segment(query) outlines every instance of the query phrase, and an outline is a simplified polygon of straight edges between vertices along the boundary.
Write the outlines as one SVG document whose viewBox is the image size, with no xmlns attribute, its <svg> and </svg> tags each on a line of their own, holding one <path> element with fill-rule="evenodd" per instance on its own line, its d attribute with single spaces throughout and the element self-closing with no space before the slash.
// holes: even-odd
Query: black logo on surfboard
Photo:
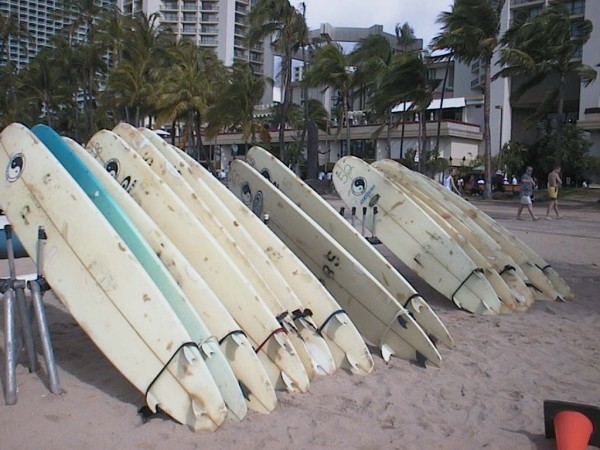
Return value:
<svg viewBox="0 0 600 450">
<path fill-rule="evenodd" d="M 242 202 L 248 206 L 250 206 L 252 202 L 252 191 L 249 184 L 246 182 L 241 185 L 241 198 Z"/>
<path fill-rule="evenodd" d="M 254 196 L 252 203 L 252 211 L 260 218 L 263 210 L 263 195 L 262 191 L 258 191 Z"/>
<path fill-rule="evenodd" d="M 7 166 L 6 171 L 6 177 L 7 181 L 12 182 L 16 181 L 21 175 L 23 171 L 25 162 L 25 156 L 21 153 L 17 153 L 11 157 Z"/>
<path fill-rule="evenodd" d="M 113 178 L 117 178 L 118 175 L 120 170 L 120 165 L 118 160 L 116 159 L 110 159 L 105 165 L 106 170 Z"/>
<path fill-rule="evenodd" d="M 351 189 L 351 191 L 354 195 L 359 196 L 364 195 L 362 194 L 366 191 L 367 185 L 367 184 L 366 180 L 362 177 L 359 177 L 352 180 Z"/>
</svg>

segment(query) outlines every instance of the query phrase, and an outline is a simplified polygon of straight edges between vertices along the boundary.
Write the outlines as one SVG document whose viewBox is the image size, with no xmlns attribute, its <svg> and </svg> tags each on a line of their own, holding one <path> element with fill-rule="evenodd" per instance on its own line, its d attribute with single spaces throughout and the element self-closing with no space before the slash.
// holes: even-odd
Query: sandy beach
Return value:
<svg viewBox="0 0 600 450">
<path fill-rule="evenodd" d="M 454 350 L 441 347 L 442 367 L 423 369 L 397 358 L 386 364 L 373 348 L 376 364 L 373 374 L 363 377 L 340 370 L 334 375 L 313 380 L 308 394 L 278 393 L 279 405 L 272 414 L 264 416 L 251 411 L 243 422 L 228 421 L 215 432 L 195 433 L 165 417 L 157 417 L 143 424 L 137 410 L 144 404 L 143 395 L 130 385 L 99 351 L 50 291 L 44 298 L 63 392 L 58 396 L 49 393 L 45 370 L 29 374 L 24 353 L 17 368 L 18 404 L 5 407 L 4 392 L 0 393 L 0 449 L 234 449 L 542 449 L 554 449 L 554 442 L 544 438 L 543 400 L 550 399 L 600 405 L 600 204 L 592 196 L 561 201 L 563 220 L 515 221 L 518 199 L 475 203 L 542 255 L 570 283 L 576 298 L 574 303 L 536 302 L 528 312 L 486 317 L 472 315 L 456 308 L 403 267 L 399 261 L 381 249 L 420 292 L 445 323 L 457 344 Z M 20 274 L 35 271 L 30 259 L 19 259 L 17 267 Z M 544 215 L 546 203 L 534 203 L 536 213 Z M 3 328 L 0 332 L 0 356 L 4 362 Z M 340 199 L 330 198 L 331 203 L 338 207 Z M 1 275 L 7 272 L 4 260 Z"/>
</svg>

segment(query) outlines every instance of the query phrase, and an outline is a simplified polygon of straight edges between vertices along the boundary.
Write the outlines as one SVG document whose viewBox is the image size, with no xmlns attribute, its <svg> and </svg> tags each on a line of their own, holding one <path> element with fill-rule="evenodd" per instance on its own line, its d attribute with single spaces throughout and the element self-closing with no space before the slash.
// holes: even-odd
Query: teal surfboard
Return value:
<svg viewBox="0 0 600 450">
<path fill-rule="evenodd" d="M 37 125 L 31 130 L 60 162 L 102 213 L 127 245 L 163 294 L 194 341 L 198 345 L 201 353 L 219 389 L 228 408 L 234 416 L 241 420 L 246 415 L 247 409 L 243 395 L 236 378 L 220 348 L 197 313 L 193 308 L 171 275 L 135 226 L 88 168 L 53 129 L 45 125 Z"/>
</svg>

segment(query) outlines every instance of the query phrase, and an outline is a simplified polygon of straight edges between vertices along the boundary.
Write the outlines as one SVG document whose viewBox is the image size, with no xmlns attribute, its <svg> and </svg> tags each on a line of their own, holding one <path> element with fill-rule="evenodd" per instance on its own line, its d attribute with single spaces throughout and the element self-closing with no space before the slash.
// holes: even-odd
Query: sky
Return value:
<svg viewBox="0 0 600 450">
<path fill-rule="evenodd" d="M 306 8 L 306 20 L 310 29 L 318 29 L 321 23 L 329 23 L 333 26 L 340 27 L 356 27 L 367 28 L 375 24 L 383 25 L 384 31 L 393 34 L 397 23 L 403 25 L 406 21 L 414 29 L 416 37 L 423 40 L 424 48 L 428 45 L 433 37 L 439 32 L 439 25 L 435 23 L 438 16 L 442 11 L 449 11 L 453 0 L 319 0 L 305 0 Z M 290 0 L 291 4 L 301 9 L 299 1 Z"/>
</svg>

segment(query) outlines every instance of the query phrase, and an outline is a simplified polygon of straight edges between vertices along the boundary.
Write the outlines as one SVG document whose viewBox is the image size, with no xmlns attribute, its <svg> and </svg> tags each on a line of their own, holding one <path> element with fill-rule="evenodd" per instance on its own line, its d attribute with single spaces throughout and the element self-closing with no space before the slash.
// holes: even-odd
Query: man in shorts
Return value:
<svg viewBox="0 0 600 450">
<path fill-rule="evenodd" d="M 532 208 L 532 204 L 531 197 L 533 193 L 534 185 L 534 181 L 531 175 L 533 170 L 531 166 L 528 166 L 525 173 L 521 178 L 520 204 L 518 209 L 517 216 L 517 220 L 521 220 L 521 214 L 524 207 L 526 207 L 529 213 L 534 221 L 539 220 L 539 218 L 534 215 Z"/>
<path fill-rule="evenodd" d="M 560 166 L 555 166 L 553 171 L 549 173 L 548 178 L 548 187 L 547 189 L 549 197 L 550 202 L 548 206 L 546 215 L 546 219 L 550 220 L 550 214 L 552 208 L 555 212 L 558 219 L 563 217 L 559 212 L 557 203 L 558 193 L 559 187 L 563 184 L 560 176 L 561 168 Z"/>
</svg>

